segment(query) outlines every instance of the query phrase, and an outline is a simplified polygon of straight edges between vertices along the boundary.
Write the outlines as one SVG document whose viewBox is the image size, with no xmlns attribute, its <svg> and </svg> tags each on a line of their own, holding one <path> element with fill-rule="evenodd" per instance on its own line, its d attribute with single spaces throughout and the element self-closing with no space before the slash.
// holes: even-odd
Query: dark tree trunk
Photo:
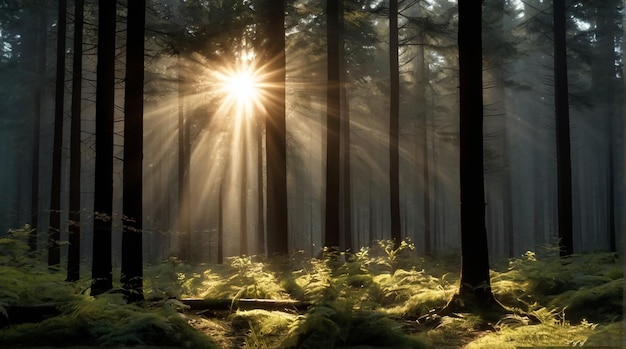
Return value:
<svg viewBox="0 0 626 349">
<path fill-rule="evenodd" d="M 342 146 L 342 158 L 341 165 L 343 170 L 342 177 L 342 233 L 344 240 L 343 246 L 346 251 L 351 251 L 355 248 L 353 240 L 352 217 L 351 169 L 350 129 L 349 108 L 349 104 L 347 98 L 346 84 L 342 84 L 341 90 L 342 98 L 346 102 L 342 104 L 341 120 Z M 346 72 L 343 68 L 341 72 Z"/>
<path fill-rule="evenodd" d="M 191 261 L 191 229 L 189 208 L 190 192 L 190 137 L 189 132 L 190 128 L 189 121 L 185 115 L 185 97 L 186 85 L 182 75 L 183 65 L 179 64 L 178 93 L 178 192 L 178 243 L 179 247 L 178 257 L 183 261 Z M 179 63 L 184 59 L 179 56 Z"/>
<path fill-rule="evenodd" d="M 78 281 L 80 277 L 80 215 L 81 207 L 80 196 L 81 185 L 80 181 L 81 163 L 81 119 L 82 75 L 82 56 L 83 32 L 84 10 L 84 0 L 75 0 L 74 25 L 74 43 L 72 79 L 71 117 L 70 134 L 70 156 L 69 219 L 68 236 L 69 244 L 68 249 L 67 272 L 67 281 Z"/>
<path fill-rule="evenodd" d="M 143 300 L 143 282 L 142 213 L 143 183 L 142 178 L 143 136 L 144 35 L 146 0 L 133 0 L 128 3 L 127 42 L 125 92 L 124 117 L 124 159 L 123 182 L 123 217 L 122 250 L 121 283 L 128 301 L 133 302 Z"/>
<path fill-rule="evenodd" d="M 350 112 L 346 84 L 340 82 L 340 99 L 341 113 L 340 111 L 341 155 L 342 179 L 341 183 L 342 195 L 341 199 L 342 211 L 342 224 L 341 228 L 344 241 L 343 246 L 345 251 L 352 251 L 355 247 L 353 241 L 352 216 L 351 151 L 351 145 Z M 345 40 L 344 11 L 343 0 L 338 0 L 339 24 L 339 57 L 340 81 L 346 81 L 345 56 Z"/>
<path fill-rule="evenodd" d="M 391 0 L 389 3 L 389 47 L 390 81 L 389 150 L 389 173 L 390 195 L 390 210 L 391 238 L 396 248 L 399 246 L 402 239 L 400 207 L 399 176 L 399 90 L 399 68 L 398 45 L 398 0 Z"/>
<path fill-rule="evenodd" d="M 265 58 L 269 67 L 268 82 L 271 87 L 269 93 L 271 97 L 266 118 L 266 148 L 267 170 L 267 252 L 269 256 L 288 253 L 288 218 L 287 195 L 286 154 L 285 85 L 286 71 L 284 19 L 285 21 L 285 4 L 281 1 L 265 1 L 265 7 L 266 15 L 265 24 L 267 43 Z"/>
<path fill-rule="evenodd" d="M 58 269 L 60 265 L 60 250 L 61 182 L 61 167 L 63 147 L 63 121 L 64 105 L 65 83 L 65 55 L 67 11 L 67 0 L 59 0 L 58 5 L 57 58 L 55 94 L 54 133 L 52 163 L 51 197 L 50 208 L 50 217 L 48 237 L 48 268 Z"/>
<path fill-rule="evenodd" d="M 218 205 L 218 215 L 217 238 L 217 264 L 222 264 L 224 259 L 223 252 L 223 185 L 224 187 L 223 181 L 219 184 Z"/>
<path fill-rule="evenodd" d="M 263 128 L 264 124 L 262 119 L 257 119 L 256 130 L 257 155 L 256 153 L 257 161 L 257 243 L 257 254 L 265 254 L 265 220 L 264 216 L 265 206 L 264 195 L 263 162 Z"/>
<path fill-rule="evenodd" d="M 458 5 L 459 14 L 458 37 L 459 61 L 460 134 L 460 181 L 461 203 L 461 248 L 462 258 L 460 288 L 456 297 L 468 300 L 482 307 L 490 306 L 495 302 L 490 285 L 487 233 L 485 223 L 484 175 L 483 166 L 483 116 L 482 49 L 481 23 L 482 19 L 481 2 L 460 1 Z M 464 307 L 468 306 L 467 302 L 458 302 Z"/>
<path fill-rule="evenodd" d="M 566 9 L 564 0 L 553 0 L 554 47 L 554 58 L 555 100 L 557 169 L 558 211 L 558 231 L 560 251 L 560 256 L 567 256 L 573 253 L 572 201 L 570 134 L 568 91 L 566 33 Z"/>
<path fill-rule="evenodd" d="M 240 133 L 242 131 L 239 146 L 241 147 L 240 160 L 240 198 L 239 203 L 240 213 L 240 255 L 247 255 L 248 251 L 247 212 L 247 199 L 248 195 L 247 186 L 247 170 L 248 160 L 247 137 L 247 123 L 242 123 Z"/>
<path fill-rule="evenodd" d="M 28 237 L 28 243 L 31 251 L 37 250 L 37 235 L 39 215 L 39 180 L 40 136 L 41 106 L 43 85 L 38 84 L 34 94 L 33 102 L 34 106 L 34 112 L 32 152 L 31 179 L 31 231 Z M 37 33 L 33 40 L 34 52 L 38 53 L 35 57 L 35 61 L 33 67 L 28 67 L 35 70 L 37 75 L 43 79 L 45 73 L 46 63 L 46 18 L 47 18 L 45 9 L 40 9 L 37 13 L 37 22 L 34 22 L 37 28 Z"/>
<path fill-rule="evenodd" d="M 421 165 L 422 177 L 422 186 L 421 191 L 423 203 L 424 247 L 424 251 L 427 255 L 432 252 L 431 220 L 430 187 L 429 149 L 428 146 L 428 117 L 426 107 L 426 85 L 428 81 L 428 72 L 425 51 L 423 46 L 424 36 L 419 32 L 417 38 L 419 38 L 417 59 L 419 60 L 418 66 L 417 99 L 417 130 L 420 136 L 420 140 L 417 151 L 421 151 Z"/>
<path fill-rule="evenodd" d="M 338 0 L 328 0 L 326 4 L 327 8 L 327 83 L 326 88 L 327 126 L 326 139 L 327 137 L 326 162 L 326 191 L 325 214 L 325 227 L 324 246 L 332 248 L 339 248 L 340 242 L 340 139 L 340 66 L 339 61 L 340 50 L 339 29 L 340 5 Z"/>
<path fill-rule="evenodd" d="M 112 264 L 111 247 L 113 176 L 113 154 L 115 71 L 116 1 L 100 0 L 99 5 L 98 52 L 96 98 L 96 149 L 95 172 L 94 216 L 93 254 L 91 295 L 99 295 L 112 289 Z"/>
</svg>

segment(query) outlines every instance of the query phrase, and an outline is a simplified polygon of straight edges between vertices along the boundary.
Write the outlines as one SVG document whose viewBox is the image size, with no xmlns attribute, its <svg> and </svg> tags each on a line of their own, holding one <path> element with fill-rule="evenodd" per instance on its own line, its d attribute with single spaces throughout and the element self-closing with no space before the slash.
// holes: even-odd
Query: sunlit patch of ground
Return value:
<svg viewBox="0 0 626 349">
<path fill-rule="evenodd" d="M 212 338 L 212 340 L 223 348 L 242 348 L 245 343 L 248 330 L 244 328 L 240 328 L 233 326 L 232 322 L 227 319 L 219 318 L 215 318 L 209 319 L 200 315 L 186 315 L 189 324 L 194 328 Z"/>
</svg>

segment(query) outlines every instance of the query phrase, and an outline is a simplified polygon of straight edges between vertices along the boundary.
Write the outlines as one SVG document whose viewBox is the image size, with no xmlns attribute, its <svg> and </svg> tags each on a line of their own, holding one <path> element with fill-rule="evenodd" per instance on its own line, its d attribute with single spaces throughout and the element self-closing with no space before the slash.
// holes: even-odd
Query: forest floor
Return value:
<svg viewBox="0 0 626 349">
<path fill-rule="evenodd" d="M 232 257 L 224 264 L 187 264 L 174 259 L 146 266 L 144 272 L 144 296 L 151 301 L 127 305 L 117 283 L 113 292 L 95 297 L 89 296 L 90 279 L 69 283 L 64 281 L 64 270 L 49 271 L 42 254 L 27 254 L 18 239 L 2 238 L 0 242 L 0 348 L 40 346 L 87 348 L 102 346 L 113 348 L 131 346 L 138 349 L 157 345 L 162 348 L 361 348 L 419 348 L 512 349 L 528 347 L 540 348 L 580 346 L 592 348 L 626 348 L 623 319 L 624 264 L 622 255 L 614 253 L 584 254 L 561 258 L 550 249 L 492 263 L 491 284 L 494 295 L 510 312 L 496 318 L 480 309 L 439 316 L 436 310 L 444 307 L 458 289 L 459 261 L 456 255 L 429 257 L 416 255 L 408 242 L 394 250 L 388 242 L 380 242 L 378 249 L 365 249 L 353 254 L 333 253 L 317 259 L 295 253 L 284 260 L 270 260 L 256 256 Z M 115 280 L 119 279 L 119 270 L 114 270 Z"/>
</svg>

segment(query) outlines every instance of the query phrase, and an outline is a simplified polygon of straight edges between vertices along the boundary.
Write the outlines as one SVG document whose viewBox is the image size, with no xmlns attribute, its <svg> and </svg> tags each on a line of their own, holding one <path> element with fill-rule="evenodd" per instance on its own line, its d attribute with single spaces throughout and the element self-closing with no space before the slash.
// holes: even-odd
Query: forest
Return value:
<svg viewBox="0 0 626 349">
<path fill-rule="evenodd" d="M 622 348 L 626 345 L 623 317 L 624 280 L 626 85 L 624 77 L 624 2 L 620 0 L 234 0 L 0 0 L 0 347 L 275 348 L 477 348 L 569 347 Z"/>
</svg>

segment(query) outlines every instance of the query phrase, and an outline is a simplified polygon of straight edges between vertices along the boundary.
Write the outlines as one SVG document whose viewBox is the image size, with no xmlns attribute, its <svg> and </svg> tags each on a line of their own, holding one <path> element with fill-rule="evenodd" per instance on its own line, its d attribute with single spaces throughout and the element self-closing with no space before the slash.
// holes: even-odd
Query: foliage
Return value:
<svg viewBox="0 0 626 349">
<path fill-rule="evenodd" d="M 171 258 L 159 265 L 151 266 L 145 276 L 145 288 L 146 298 L 203 298 L 222 299 L 255 298 L 287 299 L 288 295 L 275 273 L 271 271 L 266 262 L 250 256 L 231 257 L 228 264 L 207 266 L 202 264 L 194 266 L 186 264 L 175 258 Z"/>
<path fill-rule="evenodd" d="M 320 305 L 312 308 L 305 314 L 298 317 L 291 326 L 287 337 L 281 346 L 285 348 L 331 348 L 339 346 L 358 345 L 379 345 L 418 348 L 424 348 L 423 343 L 406 335 L 398 323 L 380 313 L 368 311 L 348 311 L 337 309 L 331 306 Z"/>
<path fill-rule="evenodd" d="M 597 325 L 584 321 L 577 325 L 573 325 L 566 321 L 564 312 L 558 312 L 550 311 L 545 308 L 541 308 L 532 313 L 542 320 L 540 324 L 528 324 L 524 319 L 518 318 L 506 318 L 497 323 L 495 327 L 496 331 L 490 333 L 470 343 L 466 348 L 470 349 L 487 348 L 518 348 L 524 346 L 578 346 L 584 344 L 587 339 L 593 332 Z"/>
<path fill-rule="evenodd" d="M 5 237 L 0 237 L 0 265 L 18 266 L 20 267 L 27 266 L 29 260 L 34 254 L 29 253 L 29 248 L 27 240 L 32 231 L 29 225 L 26 225 L 21 228 L 15 229 L 10 229 Z"/>
<path fill-rule="evenodd" d="M 529 251 L 521 258 L 511 259 L 508 271 L 502 273 L 492 272 L 492 287 L 498 299 L 507 305 L 520 308 L 524 310 L 531 310 L 537 303 L 555 309 L 566 309 L 569 319 L 579 322 L 585 319 L 591 321 L 614 321 L 622 317 L 622 307 L 623 273 L 621 257 L 613 253 L 601 253 L 578 255 L 574 255 L 567 258 L 549 257 L 540 258 L 534 253 Z"/>
<path fill-rule="evenodd" d="M 122 294 L 105 294 L 96 298 L 85 296 L 63 307 L 64 312 L 59 316 L 49 318 L 38 324 L 22 324 L 13 326 L 0 332 L 0 342 L 4 345 L 37 345 L 44 343 L 54 346 L 81 345 L 111 346 L 116 345 L 140 345 L 181 346 L 187 348 L 212 348 L 216 347 L 208 338 L 193 330 L 186 321 L 177 311 L 176 307 L 166 303 L 159 307 L 149 308 L 126 304 Z"/>
<path fill-rule="evenodd" d="M 298 255 L 278 261 L 248 256 L 232 258 L 225 265 L 189 265 L 174 258 L 145 268 L 145 294 L 149 302 L 127 305 L 121 293 L 110 293 L 93 298 L 85 295 L 90 280 L 66 283 L 61 272 L 51 272 L 37 255 L 25 253 L 23 241 L 28 231 L 27 227 L 12 232 L 0 242 L 3 258 L 0 267 L 0 315 L 8 317 L 7 307 L 18 305 L 58 304 L 61 314 L 36 324 L 17 324 L 0 330 L 0 345 L 35 345 L 44 341 L 50 345 L 165 345 L 206 348 L 217 346 L 187 314 L 187 307 L 175 298 L 235 299 L 244 298 L 291 299 L 312 304 L 306 312 L 254 310 L 233 312 L 226 318 L 233 330 L 242 333 L 246 347 L 263 348 L 320 348 L 367 344 L 418 348 L 425 347 L 510 348 L 533 345 L 581 345 L 587 342 L 600 344 L 603 337 L 621 338 L 623 274 L 621 256 L 610 253 L 597 253 L 560 258 L 555 254 L 544 254 L 540 257 L 532 252 L 510 260 L 505 270 L 492 270 L 492 289 L 500 302 L 519 311 L 491 323 L 473 314 L 453 314 L 441 318 L 436 328 L 424 328 L 414 320 L 443 307 L 458 289 L 457 258 L 440 257 L 436 259 L 416 256 L 409 241 L 394 249 L 388 240 L 380 242 L 372 249 L 364 248 L 353 254 L 326 249 L 321 258 L 308 259 Z"/>
</svg>

